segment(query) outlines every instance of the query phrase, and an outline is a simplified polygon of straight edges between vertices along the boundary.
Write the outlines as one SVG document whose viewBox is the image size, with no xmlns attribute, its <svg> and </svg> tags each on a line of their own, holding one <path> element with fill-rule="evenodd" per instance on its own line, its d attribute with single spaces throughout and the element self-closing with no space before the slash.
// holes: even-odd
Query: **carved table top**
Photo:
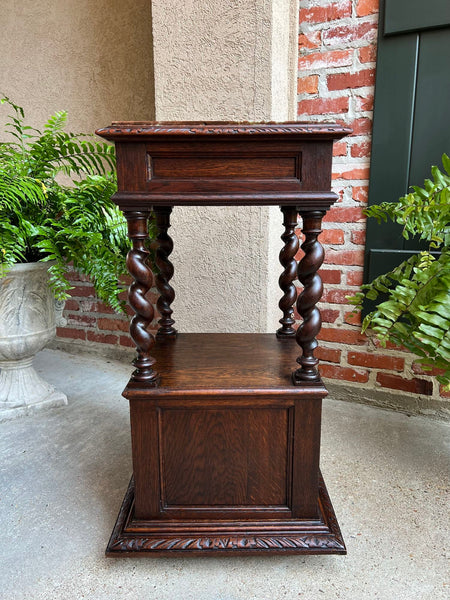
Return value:
<svg viewBox="0 0 450 600">
<path fill-rule="evenodd" d="M 310 210 L 327 210 L 338 197 L 330 191 L 331 177 L 332 143 L 351 132 L 350 128 L 334 123 L 315 123 L 293 122 L 276 123 L 186 122 L 113 122 L 110 126 L 97 131 L 98 135 L 116 143 L 118 191 L 113 200 L 124 210 L 139 210 L 145 207 L 188 205 L 270 205 L 297 206 Z"/>
<path fill-rule="evenodd" d="M 113 140 L 120 140 L 125 137 L 129 139 L 133 137 L 164 135 L 202 136 L 265 135 L 295 135 L 320 137 L 322 139 L 337 139 L 351 133 L 351 129 L 347 128 L 335 123 L 321 123 L 292 121 L 284 122 L 263 122 L 259 123 L 245 122 L 230 122 L 220 121 L 212 122 L 190 121 L 114 121 L 110 126 L 96 131 L 97 135 Z"/>
</svg>

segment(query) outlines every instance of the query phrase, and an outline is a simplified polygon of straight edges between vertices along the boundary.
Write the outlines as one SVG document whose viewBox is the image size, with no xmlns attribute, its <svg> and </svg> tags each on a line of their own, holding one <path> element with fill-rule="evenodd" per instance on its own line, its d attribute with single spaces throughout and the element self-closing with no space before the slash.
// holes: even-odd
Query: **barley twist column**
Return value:
<svg viewBox="0 0 450 600">
<path fill-rule="evenodd" d="M 299 248 L 299 241 L 295 231 L 297 224 L 298 210 L 294 207 L 280 207 L 284 217 L 283 221 L 284 231 L 281 238 L 285 245 L 280 252 L 279 259 L 284 270 L 279 279 L 279 285 L 284 293 L 279 302 L 279 307 L 283 313 L 283 317 L 279 321 L 282 327 L 277 330 L 277 337 L 282 338 L 295 336 L 296 332 L 293 326 L 295 322 L 293 306 L 297 297 L 296 287 L 293 283 L 297 276 L 297 262 L 295 258 Z"/>
<path fill-rule="evenodd" d="M 174 267 L 168 258 L 173 249 L 173 242 L 168 233 L 170 226 L 170 216 L 172 211 L 172 207 L 159 207 L 154 209 L 156 219 L 158 247 L 156 251 L 156 262 L 159 272 L 156 276 L 156 286 L 160 294 L 157 303 L 158 310 L 161 316 L 158 322 L 160 326 L 158 331 L 157 336 L 165 336 L 176 337 L 177 331 L 173 326 L 175 322 L 172 318 L 172 312 L 171 305 L 175 297 L 175 293 L 169 282 L 173 275 L 174 271 Z"/>
<path fill-rule="evenodd" d="M 300 212 L 303 222 L 303 232 L 305 239 L 301 247 L 305 253 L 298 266 L 298 278 L 303 286 L 303 290 L 299 295 L 297 301 L 297 311 L 303 319 L 297 330 L 296 341 L 302 349 L 302 354 L 297 360 L 301 367 L 293 373 L 293 383 L 300 386 L 304 382 L 317 380 L 320 376 L 317 369 L 318 359 L 314 357 L 314 351 L 318 344 L 316 339 L 321 327 L 321 318 L 320 313 L 316 305 L 323 293 L 323 283 L 317 272 L 324 260 L 324 250 L 317 238 L 321 232 L 321 224 L 324 211 L 312 211 L 310 212 Z"/>
<path fill-rule="evenodd" d="M 126 211 L 125 216 L 128 223 L 128 235 L 132 242 L 132 247 L 127 256 L 127 268 L 134 281 L 130 286 L 128 295 L 129 303 L 135 313 L 130 325 L 131 336 L 136 345 L 138 356 L 133 362 L 136 369 L 132 375 L 132 381 L 144 382 L 148 385 L 158 385 L 159 374 L 152 368 L 156 360 L 151 356 L 151 350 L 155 342 L 154 336 L 147 330 L 154 318 L 154 309 L 152 303 L 145 297 L 153 284 L 153 274 L 149 264 L 149 253 L 146 246 L 146 241 L 148 237 L 148 221 L 149 213 L 141 211 Z"/>
</svg>

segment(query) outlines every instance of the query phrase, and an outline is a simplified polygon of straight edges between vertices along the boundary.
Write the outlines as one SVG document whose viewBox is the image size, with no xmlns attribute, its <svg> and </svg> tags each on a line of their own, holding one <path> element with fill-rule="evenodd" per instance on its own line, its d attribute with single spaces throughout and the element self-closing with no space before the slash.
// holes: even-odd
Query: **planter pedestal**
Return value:
<svg viewBox="0 0 450 600">
<path fill-rule="evenodd" d="M 44 263 L 16 264 L 0 282 L 0 422 L 24 415 L 31 414 L 46 408 L 67 404 L 67 397 L 42 379 L 32 367 L 33 356 L 39 351 L 54 337 L 56 332 L 54 298 L 53 294 L 48 285 L 48 266 Z"/>
<path fill-rule="evenodd" d="M 32 365 L 33 357 L 15 361 L 0 361 L 0 422 L 21 416 L 31 414 L 43 409 L 67 404 L 67 397 L 41 378 L 36 372 Z"/>
</svg>

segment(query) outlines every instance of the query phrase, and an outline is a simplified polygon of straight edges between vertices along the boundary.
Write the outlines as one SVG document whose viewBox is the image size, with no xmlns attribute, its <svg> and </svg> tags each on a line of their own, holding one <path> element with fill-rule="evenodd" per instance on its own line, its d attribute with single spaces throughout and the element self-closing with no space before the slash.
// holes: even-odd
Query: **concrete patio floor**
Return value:
<svg viewBox="0 0 450 600">
<path fill-rule="evenodd" d="M 347 545 L 348 556 L 211 557 L 163 558 L 104 558 L 104 551 L 131 474 L 128 404 L 120 395 L 131 369 L 127 364 L 86 355 L 72 355 L 50 349 L 40 353 L 35 362 L 38 372 L 68 395 L 69 405 L 0 424 L 0 549 L 0 597 L 8 600 L 67 599 L 113 600 L 117 598 L 171 600 L 318 599 L 440 600 L 450 598 L 450 576 L 446 546 L 450 539 L 448 520 L 449 478 L 449 424 L 354 404 L 326 400 L 324 406 L 321 468 Z"/>
</svg>

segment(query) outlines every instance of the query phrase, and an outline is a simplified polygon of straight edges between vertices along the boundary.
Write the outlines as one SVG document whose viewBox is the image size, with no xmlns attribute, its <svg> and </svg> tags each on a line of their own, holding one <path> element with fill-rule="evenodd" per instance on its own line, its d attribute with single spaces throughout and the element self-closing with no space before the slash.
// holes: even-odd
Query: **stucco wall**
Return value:
<svg viewBox="0 0 450 600">
<path fill-rule="evenodd" d="M 154 98 L 150 0 L 5 0 L 0 0 L 0 91 L 25 108 L 26 114 L 30 121 L 38 127 L 54 110 L 69 110 L 69 126 L 71 130 L 91 132 L 110 123 L 112 119 L 151 119 L 154 115 Z M 0 121 L 3 125 L 5 112 L 1 110 Z"/>
<path fill-rule="evenodd" d="M 152 0 L 153 22 L 156 119 L 161 120 L 247 120 L 251 121 L 292 118 L 294 113 L 295 70 L 297 19 L 296 3 L 288 0 L 244 0 L 228 2 L 209 0 L 200 3 L 193 0 Z M 269 239 L 281 235 L 281 214 L 275 218 L 273 210 L 256 207 L 178 209 L 174 209 L 172 233 L 175 245 L 172 257 L 175 268 L 173 283 L 176 293 L 174 316 L 181 331 L 257 331 L 274 330 L 277 318 L 277 280 L 281 266 L 273 269 L 273 261 L 268 252 Z"/>
</svg>

